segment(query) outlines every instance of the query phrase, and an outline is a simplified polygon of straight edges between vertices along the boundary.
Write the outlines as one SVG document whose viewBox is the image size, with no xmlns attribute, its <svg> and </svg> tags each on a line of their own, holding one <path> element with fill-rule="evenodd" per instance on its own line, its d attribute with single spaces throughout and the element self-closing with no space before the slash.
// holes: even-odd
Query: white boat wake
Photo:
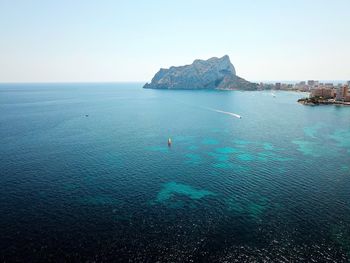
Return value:
<svg viewBox="0 0 350 263">
<path fill-rule="evenodd" d="M 209 110 L 220 113 L 228 115 L 241 119 L 243 117 L 239 115 L 231 112 L 228 112 L 216 109 L 210 108 L 208 108 Z"/>
<path fill-rule="evenodd" d="M 182 104 L 184 104 L 188 106 L 193 107 L 199 108 L 212 111 L 215 112 L 224 114 L 229 115 L 236 118 L 242 119 L 242 116 L 235 113 L 224 111 L 208 107 L 202 106 L 198 106 L 191 104 L 186 103 L 182 101 L 176 100 L 178 102 Z"/>
</svg>

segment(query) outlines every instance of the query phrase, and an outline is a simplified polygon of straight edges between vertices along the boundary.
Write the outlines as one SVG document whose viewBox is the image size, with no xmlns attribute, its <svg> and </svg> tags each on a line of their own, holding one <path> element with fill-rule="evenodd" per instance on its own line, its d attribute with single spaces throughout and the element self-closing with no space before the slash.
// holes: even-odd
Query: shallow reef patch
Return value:
<svg viewBox="0 0 350 263">
<path fill-rule="evenodd" d="M 163 185 L 163 187 L 157 195 L 157 196 L 155 201 L 159 203 L 164 203 L 171 200 L 173 198 L 177 195 L 184 195 L 194 200 L 196 200 L 209 196 L 215 196 L 216 194 L 210 191 L 203 189 L 197 189 L 189 185 L 184 184 L 175 182 L 168 182 Z"/>
</svg>

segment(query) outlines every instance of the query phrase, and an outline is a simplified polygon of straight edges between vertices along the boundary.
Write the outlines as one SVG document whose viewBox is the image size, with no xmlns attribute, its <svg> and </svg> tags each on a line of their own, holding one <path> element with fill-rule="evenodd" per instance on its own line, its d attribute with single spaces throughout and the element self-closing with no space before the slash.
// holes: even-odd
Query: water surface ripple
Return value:
<svg viewBox="0 0 350 263">
<path fill-rule="evenodd" d="M 350 254 L 350 108 L 329 106 L 307 107 L 295 103 L 304 94 L 279 91 L 275 99 L 269 92 L 244 92 L 143 90 L 140 84 L 125 83 L 121 84 L 0 84 L 0 201 L 1 213 L 0 260 L 6 262 L 128 262 L 348 262 Z M 215 109 L 239 114 L 242 119 L 208 110 Z M 172 147 L 167 146 L 167 138 L 172 137 Z"/>
</svg>

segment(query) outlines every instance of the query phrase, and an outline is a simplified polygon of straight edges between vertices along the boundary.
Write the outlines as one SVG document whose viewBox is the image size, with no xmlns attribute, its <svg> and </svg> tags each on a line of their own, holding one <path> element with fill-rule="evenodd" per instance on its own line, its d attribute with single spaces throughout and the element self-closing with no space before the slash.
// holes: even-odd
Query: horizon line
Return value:
<svg viewBox="0 0 350 263">
<path fill-rule="evenodd" d="M 147 82 L 139 81 L 17 81 L 19 82 L 11 81 L 0 81 L 0 84 L 97 84 L 104 83 L 108 84 L 119 83 L 145 83 Z"/>
<path fill-rule="evenodd" d="M 105 83 L 103 84 L 123 83 L 133 83 L 138 84 L 147 83 L 150 81 L 125 81 L 121 80 L 123 81 L 0 81 L 0 84 L 98 84 Z M 267 82 L 296 82 L 312 80 L 322 82 L 346 82 L 350 80 L 345 79 L 296 79 L 292 80 L 284 79 L 285 80 L 277 79 L 268 80 L 264 79 L 266 80 L 249 80 L 249 81 L 254 83 Z"/>
</svg>

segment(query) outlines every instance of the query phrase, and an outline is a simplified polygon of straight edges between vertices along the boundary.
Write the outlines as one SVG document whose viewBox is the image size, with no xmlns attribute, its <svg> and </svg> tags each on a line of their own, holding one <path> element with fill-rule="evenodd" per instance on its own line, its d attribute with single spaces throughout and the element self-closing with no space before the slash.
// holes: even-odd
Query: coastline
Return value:
<svg viewBox="0 0 350 263">
<path fill-rule="evenodd" d="M 350 106 L 350 102 L 337 101 L 331 100 L 314 100 L 306 98 L 302 98 L 304 99 L 299 99 L 297 102 L 303 105 L 312 106 L 327 105 L 344 106 Z"/>
</svg>

